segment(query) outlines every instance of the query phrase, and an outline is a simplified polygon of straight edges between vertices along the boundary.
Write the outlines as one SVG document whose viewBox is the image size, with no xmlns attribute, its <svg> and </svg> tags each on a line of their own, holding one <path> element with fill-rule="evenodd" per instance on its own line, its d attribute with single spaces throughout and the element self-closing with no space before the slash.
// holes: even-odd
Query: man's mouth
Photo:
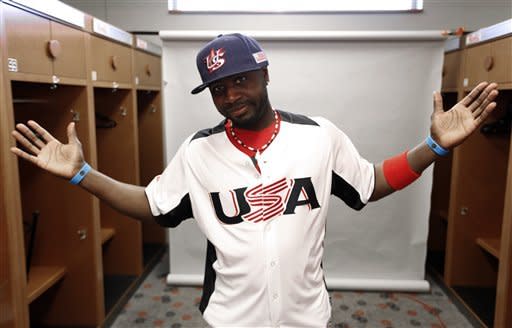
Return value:
<svg viewBox="0 0 512 328">
<path fill-rule="evenodd" d="M 234 106 L 229 112 L 231 116 L 233 116 L 237 117 L 243 115 L 247 110 L 247 106 L 246 104 L 242 104 L 238 106 Z"/>
</svg>

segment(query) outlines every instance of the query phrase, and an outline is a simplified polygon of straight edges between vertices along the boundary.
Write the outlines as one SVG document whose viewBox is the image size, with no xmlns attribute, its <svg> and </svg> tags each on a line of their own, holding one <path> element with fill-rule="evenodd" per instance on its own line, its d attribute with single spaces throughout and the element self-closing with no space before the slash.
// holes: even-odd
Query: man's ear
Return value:
<svg viewBox="0 0 512 328">
<path fill-rule="evenodd" d="M 269 75 L 268 70 L 267 68 L 263 68 L 262 70 L 263 72 L 263 76 L 266 83 L 267 85 L 269 82 Z"/>
</svg>

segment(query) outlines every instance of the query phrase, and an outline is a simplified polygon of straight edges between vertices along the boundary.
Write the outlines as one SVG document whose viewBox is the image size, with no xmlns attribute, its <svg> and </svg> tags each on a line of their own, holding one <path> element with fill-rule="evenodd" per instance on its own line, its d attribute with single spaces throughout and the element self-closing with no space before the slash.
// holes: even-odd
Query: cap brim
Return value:
<svg viewBox="0 0 512 328">
<path fill-rule="evenodd" d="M 205 84 L 202 84 L 198 86 L 191 91 L 191 94 L 197 94 L 201 92 L 206 88 L 208 87 L 209 83 L 208 84 L 204 83 Z"/>
<path fill-rule="evenodd" d="M 196 94 L 201 92 L 211 84 L 224 78 L 238 74 L 246 72 L 255 71 L 260 70 L 267 67 L 268 66 L 268 62 L 264 62 L 266 63 L 260 67 L 256 68 L 252 68 L 238 70 L 238 71 L 231 72 L 228 74 L 222 75 L 211 81 L 209 81 L 198 86 L 191 91 L 191 94 Z"/>
</svg>

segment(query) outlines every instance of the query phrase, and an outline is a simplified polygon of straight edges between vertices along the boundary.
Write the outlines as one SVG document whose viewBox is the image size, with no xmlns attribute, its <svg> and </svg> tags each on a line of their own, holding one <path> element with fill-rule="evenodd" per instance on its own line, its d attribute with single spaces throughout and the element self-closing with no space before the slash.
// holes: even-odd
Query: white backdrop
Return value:
<svg viewBox="0 0 512 328">
<path fill-rule="evenodd" d="M 375 163 L 417 145 L 428 135 L 432 105 L 432 92 L 440 88 L 443 51 L 443 39 L 440 32 L 433 31 L 401 32 L 246 32 L 258 39 L 267 53 L 270 73 L 269 96 L 274 108 L 313 116 L 320 115 L 331 120 L 347 133 L 363 156 Z M 431 167 L 411 186 L 375 203 L 370 203 L 360 212 L 349 209 L 341 200 L 336 199 L 331 202 L 327 225 L 323 266 L 326 272 L 326 281 L 329 288 L 367 290 L 400 290 L 423 291 L 430 288 L 424 277 L 431 181 Z M 161 31 L 160 36 L 164 42 L 163 63 L 165 122 L 167 161 L 171 159 L 182 141 L 197 130 L 215 126 L 222 118 L 213 106 L 208 90 L 194 97 L 189 91 L 199 83 L 200 79 L 195 66 L 195 55 L 202 45 L 219 33 L 213 32 Z M 193 221 L 188 219 L 175 229 L 169 230 L 170 270 L 167 281 L 176 284 L 202 284 L 206 242 Z"/>
</svg>

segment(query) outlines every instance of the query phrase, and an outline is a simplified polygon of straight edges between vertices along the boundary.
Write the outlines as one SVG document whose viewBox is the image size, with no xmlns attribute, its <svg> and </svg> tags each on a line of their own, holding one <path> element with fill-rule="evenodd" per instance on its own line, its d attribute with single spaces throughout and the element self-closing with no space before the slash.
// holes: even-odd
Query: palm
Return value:
<svg viewBox="0 0 512 328">
<path fill-rule="evenodd" d="M 63 144 L 54 137 L 35 122 L 29 121 L 30 130 L 25 124 L 18 124 L 13 134 L 18 143 L 22 145 L 25 149 L 15 148 L 11 149 L 15 154 L 29 161 L 43 169 L 54 174 L 68 179 L 72 177 L 83 164 L 83 157 L 81 144 L 76 136 L 76 132 L 73 123 L 68 126 L 68 134 L 69 144 Z M 38 136 L 33 132 L 34 130 Z"/>
<path fill-rule="evenodd" d="M 56 140 L 52 140 L 43 148 L 37 156 L 37 160 L 35 164 L 44 169 L 54 174 L 66 177 L 73 177 L 74 168 L 81 162 L 81 153 L 80 148 L 75 145 L 63 144 Z"/>
<path fill-rule="evenodd" d="M 483 123 L 494 109 L 496 105 L 493 101 L 496 97 L 498 93 L 496 84 L 481 83 L 476 87 L 462 100 L 446 112 L 443 111 L 441 96 L 437 93 L 434 99 L 434 112 L 432 116 L 431 134 L 438 143 L 445 148 L 452 148 L 460 144 Z"/>
</svg>

